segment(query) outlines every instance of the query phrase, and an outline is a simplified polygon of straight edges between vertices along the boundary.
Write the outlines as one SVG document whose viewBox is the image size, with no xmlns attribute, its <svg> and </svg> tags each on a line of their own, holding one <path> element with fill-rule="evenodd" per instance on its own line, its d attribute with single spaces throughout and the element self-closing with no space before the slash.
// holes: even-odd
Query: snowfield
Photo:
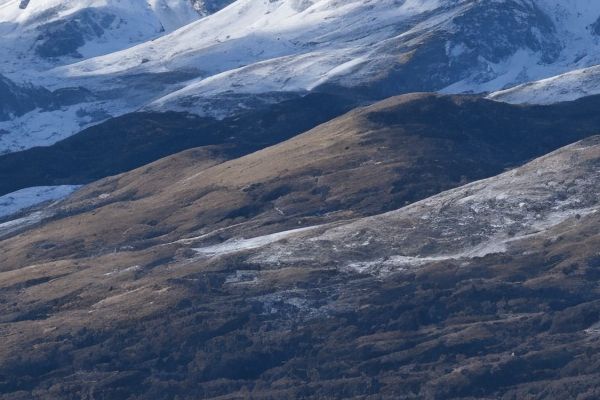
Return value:
<svg viewBox="0 0 600 400">
<path fill-rule="evenodd" d="M 189 1 L 171 0 L 72 0 L 68 1 L 52 0 L 30 0 L 24 8 L 19 7 L 22 0 L 2 0 L 0 4 L 0 50 L 4 55 L 0 61 L 0 73 L 10 76 L 18 80 L 37 78 L 32 73 L 28 74 L 27 70 L 41 71 L 54 66 L 114 52 L 157 37 L 192 22 L 200 17 Z"/>
<path fill-rule="evenodd" d="M 470 92 L 493 92 L 600 64 L 600 28 L 594 28 L 600 17 L 600 3 L 588 0 L 545 0 L 478 2 L 467 0 L 347 0 L 238 0 L 229 5 L 230 1 L 126 0 L 31 1 L 21 10 L 19 0 L 2 0 L 0 4 L 0 51 L 8 56 L 0 59 L 0 73 L 18 82 L 32 82 L 52 90 L 68 87 L 84 87 L 97 97 L 67 109 L 39 110 L 0 124 L 0 153 L 51 144 L 101 120 L 140 109 L 158 111 L 185 111 L 222 118 L 244 109 L 252 102 L 243 99 L 258 96 L 278 102 L 276 93 L 301 94 L 316 90 L 358 89 L 377 98 L 413 91 Z M 576 88 L 566 81 L 560 90 L 566 100 L 597 91 L 591 78 Z M 497 100 L 542 102 L 547 91 L 537 90 L 535 95 L 493 94 Z M 90 120 L 89 115 L 104 115 Z M 221 8 L 217 13 L 201 17 Z"/>
</svg>

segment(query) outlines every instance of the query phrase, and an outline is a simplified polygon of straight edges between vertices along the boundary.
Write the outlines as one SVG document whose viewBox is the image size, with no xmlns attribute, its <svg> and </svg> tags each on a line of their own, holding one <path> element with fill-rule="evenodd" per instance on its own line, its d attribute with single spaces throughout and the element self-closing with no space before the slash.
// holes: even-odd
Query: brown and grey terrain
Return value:
<svg viewBox="0 0 600 400">
<path fill-rule="evenodd" d="M 359 104 L 360 100 L 331 95 L 313 93 L 304 96 L 283 100 L 277 104 L 270 104 L 229 118 L 219 119 L 197 116 L 182 112 L 155 113 L 151 112 L 138 112 L 111 119 L 86 129 L 78 134 L 47 147 L 38 147 L 15 153 L 0 155 L 0 194 L 6 194 L 26 187 L 67 184 L 82 184 L 130 170 L 184 150 L 204 146 L 218 146 L 222 155 L 232 158 L 247 154 L 288 139 L 350 110 Z"/>
<path fill-rule="evenodd" d="M 479 398 L 594 398 L 598 396 L 599 273 L 600 141 L 595 137 L 555 150 L 598 131 L 597 98 L 543 107 L 513 106 L 473 97 L 419 94 L 399 97 L 348 114 L 280 144 L 233 160 L 222 143 L 185 151 L 130 172 L 90 184 L 65 201 L 0 224 L 0 392 L 5 399 L 268 398 L 403 398 L 426 399 Z M 543 156 L 513 170 L 504 171 Z"/>
<path fill-rule="evenodd" d="M 345 121 L 345 132 L 361 133 L 348 138 L 344 156 L 348 163 L 374 159 L 370 156 L 376 151 L 384 167 L 366 168 L 372 171 L 397 167 L 402 169 L 396 182 L 390 182 L 396 191 L 402 192 L 403 201 L 414 201 L 460 183 L 489 176 L 592 134 L 600 132 L 600 97 L 594 96 L 575 101 L 542 106 L 511 105 L 469 96 L 447 96 L 423 95 L 400 96 L 354 113 L 335 121 L 338 125 Z M 185 113 L 134 113 L 109 120 L 53 145 L 0 156 L 0 196 L 26 187 L 68 184 L 85 184 L 101 178 L 125 172 L 187 149 L 205 146 L 219 147 L 221 155 L 230 159 L 242 156 L 289 139 L 354 108 L 365 100 L 358 97 L 312 93 L 302 97 L 295 97 L 232 117 L 221 119 L 200 117 Z M 384 162 L 391 157 L 405 160 L 404 164 L 418 165 L 417 170 L 406 171 L 402 166 Z M 330 160 L 328 169 L 349 169 Z M 319 169 L 319 159 L 306 164 Z M 325 128 L 312 136 L 321 136 Z M 415 186 L 422 181 L 421 189 Z M 410 190 L 403 189 L 408 183 Z"/>
</svg>

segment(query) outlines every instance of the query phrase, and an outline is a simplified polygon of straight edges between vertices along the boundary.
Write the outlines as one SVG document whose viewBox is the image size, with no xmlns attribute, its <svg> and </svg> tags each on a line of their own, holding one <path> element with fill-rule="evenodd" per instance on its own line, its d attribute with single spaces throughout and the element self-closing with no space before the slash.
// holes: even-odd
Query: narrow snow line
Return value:
<svg viewBox="0 0 600 400">
<path fill-rule="evenodd" d="M 201 235 L 189 238 L 181 239 L 176 241 L 163 244 L 164 246 L 174 244 L 190 244 L 197 241 L 210 237 L 214 235 L 245 224 L 246 222 L 236 224 L 217 229 Z"/>
<path fill-rule="evenodd" d="M 16 232 L 29 226 L 34 225 L 42 221 L 46 215 L 42 212 L 38 211 L 21 218 L 13 220 L 0 224 L 0 238 L 4 237 Z"/>
<path fill-rule="evenodd" d="M 192 249 L 199 254 L 210 256 L 222 255 L 234 253 L 246 250 L 250 250 L 260 248 L 265 246 L 285 239 L 295 235 L 296 234 L 315 230 L 323 225 L 313 226 L 285 231 L 267 235 L 246 239 L 242 238 L 238 239 L 232 239 L 220 244 L 216 245 Z"/>
</svg>

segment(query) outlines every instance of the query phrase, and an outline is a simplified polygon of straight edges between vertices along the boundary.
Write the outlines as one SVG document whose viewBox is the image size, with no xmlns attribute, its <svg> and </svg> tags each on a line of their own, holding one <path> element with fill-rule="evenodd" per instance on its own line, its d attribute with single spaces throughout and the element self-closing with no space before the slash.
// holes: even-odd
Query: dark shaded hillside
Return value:
<svg viewBox="0 0 600 400">
<path fill-rule="evenodd" d="M 90 91 L 80 87 L 71 87 L 50 91 L 42 87 L 31 85 L 19 85 L 0 74 L 0 121 L 9 120 L 16 116 L 20 116 L 37 108 L 44 110 L 54 110 L 60 107 L 75 104 L 94 97 Z"/>
<path fill-rule="evenodd" d="M 158 159 L 189 148 L 211 145 L 224 145 L 231 157 L 237 157 L 283 141 L 330 119 L 352 108 L 356 100 L 323 94 L 311 94 L 304 97 L 289 100 L 259 111 L 221 120 L 217 120 L 180 113 L 134 113 L 110 120 L 49 147 L 34 148 L 21 152 L 0 156 L 0 195 L 26 187 L 65 184 L 80 184 L 133 169 Z M 430 172 L 438 170 L 443 174 L 452 174 L 451 180 L 458 182 L 463 174 L 467 181 L 492 175 L 505 167 L 509 167 L 600 131 L 600 97 L 590 97 L 576 101 L 546 106 L 518 106 L 467 96 L 454 98 L 430 96 L 386 110 L 383 102 L 369 118 L 373 124 L 424 139 L 438 141 L 440 154 L 430 157 Z M 426 153 L 431 150 L 413 142 L 413 153 Z M 450 160 L 461 160 L 462 166 Z M 412 200 L 424 197 L 417 194 Z"/>
<path fill-rule="evenodd" d="M 284 101 L 261 110 L 221 120 L 199 117 L 184 113 L 134 113 L 119 117 L 89 128 L 76 135 L 48 147 L 40 147 L 0 156 L 0 195 L 27 187 L 64 184 L 81 184 L 133 169 L 164 157 L 190 148 L 213 145 L 224 145 L 231 157 L 241 156 L 285 140 L 339 115 L 356 106 L 356 101 L 325 94 L 310 94 L 304 97 Z"/>
<path fill-rule="evenodd" d="M 19 116 L 38 107 L 45 108 L 52 104 L 54 99 L 52 93 L 46 89 L 39 87 L 35 87 L 31 85 L 27 86 L 20 86 L 0 74 L 0 121 L 11 119 L 15 115 Z"/>
</svg>

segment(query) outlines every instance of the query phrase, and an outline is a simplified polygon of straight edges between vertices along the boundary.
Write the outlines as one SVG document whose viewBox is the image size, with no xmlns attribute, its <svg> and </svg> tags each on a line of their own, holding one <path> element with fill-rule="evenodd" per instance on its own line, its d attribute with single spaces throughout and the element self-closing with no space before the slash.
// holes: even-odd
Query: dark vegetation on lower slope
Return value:
<svg viewBox="0 0 600 400">
<path fill-rule="evenodd" d="M 600 395 L 598 361 L 600 350 L 600 295 L 596 286 L 600 275 L 600 215 L 593 213 L 571 218 L 541 234 L 522 237 L 516 249 L 471 259 L 437 261 L 382 277 L 345 270 L 339 265 L 351 260 L 339 260 L 334 264 L 320 263 L 316 253 L 304 261 L 269 264 L 251 260 L 252 250 L 210 258 L 181 253 L 169 258 L 174 245 L 163 244 L 145 252 L 129 250 L 98 256 L 38 263 L 35 267 L 0 273 L 1 333 L 5 339 L 0 345 L 0 397 L 11 400 L 104 398 L 109 399 L 269 399 L 326 398 L 447 400 L 452 399 L 594 399 Z M 600 150 L 594 154 L 581 147 L 591 170 L 600 165 Z M 568 181 L 570 164 L 556 166 Z"/>
<path fill-rule="evenodd" d="M 346 115 L 275 146 L 228 162 L 221 145 L 187 151 L 121 175 L 95 182 L 52 210 L 55 216 L 24 232 L 0 241 L 0 398 L 11 399 L 186 399 L 209 398 L 232 399 L 362 398 L 373 399 L 513 399 L 598 398 L 598 373 L 600 298 L 598 294 L 600 219 L 597 214 L 576 215 L 547 234 L 523 238 L 522 251 L 492 254 L 466 262 L 451 260 L 434 262 L 383 277 L 343 270 L 339 265 L 353 260 L 303 261 L 268 264 L 249 258 L 254 251 L 201 258 L 192 248 L 310 225 L 357 218 L 386 211 L 473 180 L 489 176 L 597 130 L 598 97 L 549 107 L 512 106 L 469 96 L 442 96 L 422 94 L 398 97 Z M 585 152 L 592 166 L 599 165 L 597 153 Z M 345 247 L 342 241 L 329 246 Z"/>
</svg>

